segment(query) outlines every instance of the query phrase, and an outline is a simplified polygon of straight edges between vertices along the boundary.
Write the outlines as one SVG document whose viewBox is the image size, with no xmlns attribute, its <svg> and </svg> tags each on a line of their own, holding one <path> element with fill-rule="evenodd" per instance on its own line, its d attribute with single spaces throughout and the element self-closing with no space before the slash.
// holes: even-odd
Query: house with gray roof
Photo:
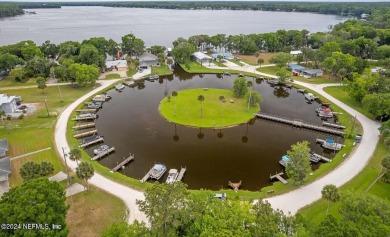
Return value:
<svg viewBox="0 0 390 237">
<path fill-rule="evenodd" d="M 5 157 L 7 158 L 1 158 L 0 161 L 0 182 L 8 181 L 9 175 L 10 173 L 11 175 L 11 161 L 9 157 Z"/>
<path fill-rule="evenodd" d="M 148 52 L 144 52 L 141 56 L 139 56 L 140 67 L 160 66 L 160 64 L 157 56 Z"/>
<path fill-rule="evenodd" d="M 14 96 L 9 96 L 5 94 L 0 94 L 0 110 L 3 111 L 7 114 L 11 113 L 15 113 L 17 109 L 17 102 L 21 100 L 18 97 Z"/>
<path fill-rule="evenodd" d="M 316 77 L 323 76 L 323 71 L 320 69 L 306 69 L 302 71 L 302 74 L 305 76 L 312 77 Z"/>
<path fill-rule="evenodd" d="M 0 158 L 3 157 L 7 156 L 6 155 L 6 152 L 9 150 L 8 143 L 7 139 L 0 139 Z"/>
<path fill-rule="evenodd" d="M 213 58 L 209 56 L 208 55 L 201 52 L 196 52 L 192 54 L 192 59 L 197 62 L 201 64 L 207 62 L 209 62 L 210 58 L 211 59 Z"/>
</svg>

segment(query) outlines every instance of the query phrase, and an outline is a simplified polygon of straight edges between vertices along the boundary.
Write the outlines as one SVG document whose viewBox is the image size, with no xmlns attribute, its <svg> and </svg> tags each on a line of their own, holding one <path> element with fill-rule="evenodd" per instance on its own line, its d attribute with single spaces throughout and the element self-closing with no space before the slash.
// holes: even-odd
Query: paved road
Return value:
<svg viewBox="0 0 390 237">
<path fill-rule="evenodd" d="M 125 186 L 117 183 L 99 174 L 95 173 L 95 175 L 90 179 L 89 183 L 98 187 L 118 197 L 123 200 L 130 212 L 129 219 L 129 223 L 131 223 L 135 220 L 142 221 L 147 223 L 147 219 L 145 215 L 140 211 L 139 211 L 135 201 L 138 199 L 144 199 L 143 193 Z M 57 122 L 55 130 L 55 141 L 57 150 L 60 155 L 64 159 L 62 148 L 64 148 L 66 154 L 70 151 L 68 143 L 66 139 L 66 131 L 67 123 L 69 119 L 70 115 L 75 108 L 86 99 L 94 94 L 118 81 L 119 80 L 106 80 L 98 82 L 102 85 L 78 99 L 66 108 L 61 114 Z M 76 162 L 67 159 L 67 163 L 70 168 L 74 170 L 77 166 Z"/>
</svg>

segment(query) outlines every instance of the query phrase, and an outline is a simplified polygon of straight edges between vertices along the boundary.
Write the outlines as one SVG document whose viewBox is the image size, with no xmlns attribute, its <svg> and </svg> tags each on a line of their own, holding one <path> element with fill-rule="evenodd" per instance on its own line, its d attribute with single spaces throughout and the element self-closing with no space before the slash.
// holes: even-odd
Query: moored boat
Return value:
<svg viewBox="0 0 390 237">
<path fill-rule="evenodd" d="M 286 155 L 285 154 L 279 162 L 283 167 L 286 167 L 288 162 L 290 161 L 290 158 Z"/>
<path fill-rule="evenodd" d="M 148 79 L 152 81 L 155 80 L 159 79 L 159 76 L 155 74 L 150 76 L 149 77 Z"/>
<path fill-rule="evenodd" d="M 317 144 L 318 143 L 321 143 L 321 146 L 327 149 L 338 151 L 342 149 L 345 146 L 342 144 L 336 143 L 334 139 L 326 139 L 324 140 L 320 139 L 316 139 Z"/>
<path fill-rule="evenodd" d="M 150 178 L 152 178 L 158 180 L 160 179 L 162 175 L 166 172 L 166 166 L 162 164 L 155 164 L 151 170 L 150 173 Z"/>
<path fill-rule="evenodd" d="M 120 91 L 124 89 L 126 87 L 121 83 L 120 83 L 116 85 L 115 88 L 117 91 Z"/>
<path fill-rule="evenodd" d="M 97 155 L 103 152 L 108 150 L 109 148 L 109 146 L 107 145 L 102 145 L 100 146 L 96 149 L 94 149 L 94 155 Z"/>
<path fill-rule="evenodd" d="M 170 169 L 168 173 L 168 176 L 166 180 L 166 183 L 169 184 L 176 182 L 178 175 L 179 174 L 177 169 Z"/>
</svg>

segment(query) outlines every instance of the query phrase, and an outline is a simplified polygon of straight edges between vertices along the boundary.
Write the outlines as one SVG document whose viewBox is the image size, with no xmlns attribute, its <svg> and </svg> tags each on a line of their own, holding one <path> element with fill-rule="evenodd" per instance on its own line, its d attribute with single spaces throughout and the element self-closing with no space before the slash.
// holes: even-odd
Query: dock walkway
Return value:
<svg viewBox="0 0 390 237">
<path fill-rule="evenodd" d="M 104 142 L 104 138 L 102 137 L 100 137 L 96 139 L 82 144 L 78 147 L 81 148 L 87 147 L 89 146 L 100 142 Z"/>
<path fill-rule="evenodd" d="M 140 181 L 142 183 L 146 182 L 150 177 L 150 175 L 152 170 L 151 168 Z"/>
<path fill-rule="evenodd" d="M 125 159 L 111 170 L 112 173 L 116 171 L 127 164 L 128 163 L 133 160 L 135 156 L 133 156 L 135 155 L 130 153 L 129 157 Z"/>
<path fill-rule="evenodd" d="M 183 168 L 182 167 L 176 180 L 177 181 L 181 181 L 186 171 L 186 167 Z"/>
<path fill-rule="evenodd" d="M 107 155 L 115 150 L 115 147 L 112 147 L 107 150 L 97 155 L 90 159 L 94 161 L 99 159 Z"/>
<path fill-rule="evenodd" d="M 97 130 L 95 129 L 93 130 L 77 134 L 74 135 L 74 138 L 80 138 L 95 134 L 96 132 L 97 134 Z"/>
<path fill-rule="evenodd" d="M 83 129 L 88 128 L 95 127 L 95 123 L 85 123 L 71 127 L 74 129 Z"/>
<path fill-rule="evenodd" d="M 282 177 L 281 176 L 285 174 L 282 172 L 279 173 L 274 174 L 276 175 L 270 175 L 270 180 L 272 180 L 276 178 L 277 179 L 284 184 L 286 184 L 289 182 Z"/>
<path fill-rule="evenodd" d="M 328 128 L 317 125 L 312 124 L 305 122 L 300 121 L 273 115 L 271 115 L 263 113 L 256 113 L 255 115 L 260 118 L 268 120 L 282 123 L 290 125 L 297 127 L 305 128 L 313 130 L 332 134 L 342 136 L 344 135 L 344 132 L 342 131 Z"/>
</svg>

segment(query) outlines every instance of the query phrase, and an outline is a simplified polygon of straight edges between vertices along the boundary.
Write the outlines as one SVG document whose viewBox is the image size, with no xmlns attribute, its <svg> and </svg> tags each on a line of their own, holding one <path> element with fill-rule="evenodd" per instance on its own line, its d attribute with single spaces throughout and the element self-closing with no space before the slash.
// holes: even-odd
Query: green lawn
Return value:
<svg viewBox="0 0 390 237">
<path fill-rule="evenodd" d="M 345 89 L 345 87 L 341 87 L 336 86 L 332 87 L 328 87 L 324 88 L 324 91 L 328 93 L 334 97 L 338 99 L 344 103 L 358 111 L 367 117 L 371 119 L 374 119 L 374 116 L 366 110 L 352 98 L 348 95 L 348 93 Z"/>
<path fill-rule="evenodd" d="M 222 67 L 228 67 L 226 65 L 221 62 L 215 61 L 212 62 L 217 66 Z"/>
<path fill-rule="evenodd" d="M 180 65 L 186 72 L 191 73 L 205 73 L 214 74 L 226 72 L 230 72 L 232 74 L 239 74 L 241 73 L 245 75 L 246 76 L 251 76 L 258 77 L 259 75 L 252 73 L 237 71 L 239 70 L 212 69 L 205 67 L 195 62 L 192 61 L 188 63 L 189 67 L 186 67 L 188 66 L 184 64 L 180 64 Z"/>
<path fill-rule="evenodd" d="M 239 99 L 234 97 L 232 90 L 211 89 L 194 89 L 179 91 L 176 98 L 172 97 L 169 101 L 166 97 L 161 102 L 159 108 L 160 113 L 169 121 L 180 124 L 189 126 L 210 128 L 214 127 L 219 128 L 232 126 L 244 123 L 248 121 L 254 117 L 253 113 L 259 112 L 259 106 L 254 106 L 247 110 L 247 104 L 245 98 Z M 205 99 L 201 104 L 197 99 L 199 95 L 203 95 Z M 224 102 L 219 101 L 219 96 L 224 96 L 226 101 Z M 232 98 L 235 103 L 229 103 Z M 202 106 L 202 117 L 200 110 Z"/>
<path fill-rule="evenodd" d="M 170 75 L 174 73 L 169 69 L 167 65 L 162 65 L 164 66 L 152 66 L 151 69 L 151 74 L 156 74 L 160 76 Z"/>
<path fill-rule="evenodd" d="M 234 63 L 239 66 L 243 66 L 244 64 L 238 60 L 236 59 L 230 59 L 229 61 L 233 63 Z"/>
<path fill-rule="evenodd" d="M 120 75 L 118 74 L 109 74 L 107 75 L 106 75 L 105 79 L 119 79 L 120 77 Z"/>
<path fill-rule="evenodd" d="M 126 72 L 128 77 L 131 77 L 138 72 L 137 69 L 129 68 L 127 72 Z"/>
<path fill-rule="evenodd" d="M 0 80 L 0 87 L 9 87 L 26 86 L 37 85 L 35 79 L 36 78 L 32 78 L 28 80 L 27 81 L 22 83 L 10 78 L 5 78 L 2 80 Z"/>
<path fill-rule="evenodd" d="M 103 230 L 114 223 L 122 221 L 127 221 L 127 214 L 126 207 L 122 200 L 108 193 L 91 185 L 89 190 L 67 198 L 66 202 L 70 207 L 66 218 L 66 222 L 70 231 L 68 237 L 89 236 L 100 236 Z"/>
</svg>

